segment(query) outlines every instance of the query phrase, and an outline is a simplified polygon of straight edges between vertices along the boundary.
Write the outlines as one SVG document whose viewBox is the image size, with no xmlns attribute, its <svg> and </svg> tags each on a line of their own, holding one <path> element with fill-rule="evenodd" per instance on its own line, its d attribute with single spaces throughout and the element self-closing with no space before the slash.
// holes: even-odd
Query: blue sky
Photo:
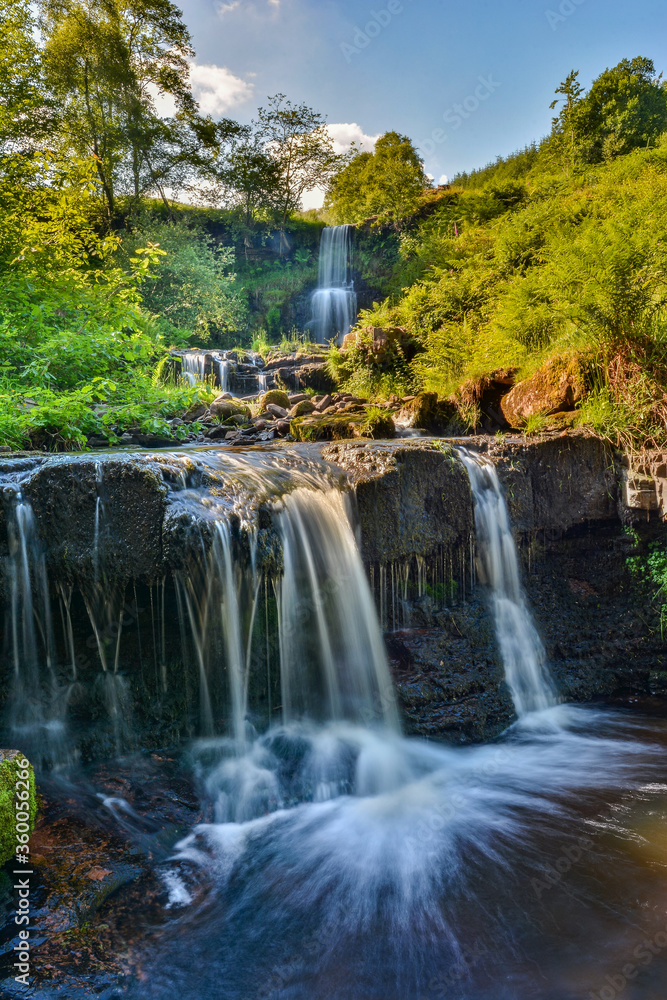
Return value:
<svg viewBox="0 0 667 1000">
<path fill-rule="evenodd" d="M 625 57 L 644 55 L 654 59 L 658 71 L 667 70 L 667 12 L 663 0 L 451 0 L 213 0 L 182 0 L 184 17 L 193 35 L 197 57 L 192 79 L 204 110 L 246 121 L 270 93 L 283 92 L 294 101 L 305 101 L 326 115 L 340 144 L 351 138 L 373 137 L 392 128 L 410 136 L 422 151 L 427 171 L 437 179 L 479 166 L 523 146 L 548 131 L 553 90 L 572 68 L 580 69 L 580 80 L 586 85 L 605 68 Z"/>
</svg>

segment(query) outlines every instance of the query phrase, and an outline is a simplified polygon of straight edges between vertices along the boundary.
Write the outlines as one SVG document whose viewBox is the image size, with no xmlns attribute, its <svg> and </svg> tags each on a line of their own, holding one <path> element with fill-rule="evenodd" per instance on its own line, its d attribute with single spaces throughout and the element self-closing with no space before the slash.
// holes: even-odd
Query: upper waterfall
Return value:
<svg viewBox="0 0 667 1000">
<path fill-rule="evenodd" d="M 317 342 L 324 343 L 336 336 L 339 341 L 348 333 L 356 321 L 357 309 L 357 299 L 351 275 L 352 226 L 343 225 L 332 227 L 327 227 L 322 231 L 319 261 L 318 287 L 312 297 L 312 318 L 309 325 Z"/>
</svg>

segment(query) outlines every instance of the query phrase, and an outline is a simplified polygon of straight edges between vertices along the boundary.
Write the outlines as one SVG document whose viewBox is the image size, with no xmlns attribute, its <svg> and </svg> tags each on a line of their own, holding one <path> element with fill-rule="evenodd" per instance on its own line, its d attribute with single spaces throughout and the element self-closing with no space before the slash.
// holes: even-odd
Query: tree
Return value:
<svg viewBox="0 0 667 1000">
<path fill-rule="evenodd" d="M 593 162 L 629 152 L 633 149 L 652 145 L 667 128 L 667 93 L 660 77 L 656 77 L 654 64 L 650 59 L 638 57 L 631 60 L 624 59 L 612 69 L 607 69 L 593 83 L 584 101 L 583 112 L 584 118 L 583 125 L 588 141 L 587 159 Z"/>
<path fill-rule="evenodd" d="M 62 107 L 62 144 L 65 151 L 93 157 L 109 215 L 114 213 L 118 194 L 130 194 L 135 204 L 144 192 L 155 191 L 167 202 L 165 187 L 182 185 L 188 171 L 201 165 L 201 149 L 215 147 L 215 123 L 199 116 L 189 83 L 189 59 L 193 56 L 190 35 L 181 18 L 181 11 L 169 0 L 40 0 L 40 25 L 44 39 L 44 56 L 47 79 Z M 175 104 L 175 114 L 169 119 L 160 118 L 155 107 L 155 96 L 169 96 Z"/>
<path fill-rule="evenodd" d="M 240 207 L 243 212 L 246 226 L 251 226 L 254 219 L 264 211 L 268 211 L 279 199 L 282 179 L 280 165 L 268 152 L 260 136 L 249 126 L 239 127 L 238 133 L 230 143 L 230 147 L 219 175 L 228 194 L 227 201 Z"/>
<path fill-rule="evenodd" d="M 47 97 L 41 71 L 38 48 L 33 34 L 34 20 L 28 0 L 5 0 L 0 11 L 0 156 L 4 157 L 27 152 L 52 126 L 53 110 Z"/>
<path fill-rule="evenodd" d="M 416 209 L 427 183 L 422 162 L 409 138 L 396 132 L 388 132 L 377 140 L 374 153 L 356 153 L 343 169 L 336 174 L 329 186 L 326 202 L 332 221 L 340 223 L 360 221 L 371 215 L 390 216 L 396 228 Z"/>
<path fill-rule="evenodd" d="M 581 141 L 581 112 L 583 88 L 578 82 L 579 71 L 571 70 L 565 81 L 561 82 L 555 92 L 557 96 L 550 106 L 552 110 L 561 104 L 559 114 L 552 119 L 552 146 L 565 154 L 569 162 L 570 167 L 574 168 L 577 162 L 579 146 Z"/>
<path fill-rule="evenodd" d="M 654 144 L 667 127 L 667 93 L 660 77 L 656 77 L 653 61 L 638 56 L 631 60 L 624 59 L 616 66 L 597 77 L 585 95 L 577 80 L 578 72 L 572 71 L 555 92 L 561 97 L 552 102 L 552 109 L 562 102 L 558 116 L 553 119 L 549 146 L 567 159 L 570 168 L 582 163 L 592 163 L 608 160 L 636 149 Z"/>
<path fill-rule="evenodd" d="M 290 213 L 299 209 L 304 194 L 317 186 L 325 186 L 340 163 L 339 159 L 334 152 L 332 139 L 327 130 L 325 118 L 305 104 L 295 105 L 282 94 L 278 94 L 268 99 L 268 107 L 258 109 L 258 119 L 254 124 L 258 142 L 274 163 L 277 181 L 273 198 L 276 211 L 283 225 Z"/>
</svg>

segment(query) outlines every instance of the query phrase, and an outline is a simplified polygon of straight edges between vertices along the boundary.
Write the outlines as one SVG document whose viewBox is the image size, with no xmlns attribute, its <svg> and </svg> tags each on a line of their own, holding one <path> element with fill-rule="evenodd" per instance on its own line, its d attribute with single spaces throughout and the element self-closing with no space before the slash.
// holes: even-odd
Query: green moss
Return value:
<svg viewBox="0 0 667 1000">
<path fill-rule="evenodd" d="M 304 442 L 344 440 L 362 436 L 361 429 L 363 422 L 363 417 L 353 420 L 347 415 L 329 415 L 325 416 L 309 416 L 296 418 L 291 421 L 290 431 L 296 440 Z"/>
<path fill-rule="evenodd" d="M 15 824 L 15 799 L 17 788 L 17 783 L 21 778 L 20 762 L 24 761 L 21 752 L 7 751 L 0 751 L 0 865 L 4 863 L 15 854 L 17 844 Z M 28 823 L 31 833 L 34 828 L 37 811 L 36 787 L 33 769 L 29 764 L 28 771 L 29 796 L 27 801 L 29 817 Z M 24 791 L 23 787 L 19 785 L 19 791 Z"/>
<path fill-rule="evenodd" d="M 265 411 L 270 404 L 276 405 L 286 410 L 290 409 L 290 402 L 288 394 L 282 390 L 272 389 L 267 392 L 261 397 L 260 404 L 261 411 Z"/>
</svg>

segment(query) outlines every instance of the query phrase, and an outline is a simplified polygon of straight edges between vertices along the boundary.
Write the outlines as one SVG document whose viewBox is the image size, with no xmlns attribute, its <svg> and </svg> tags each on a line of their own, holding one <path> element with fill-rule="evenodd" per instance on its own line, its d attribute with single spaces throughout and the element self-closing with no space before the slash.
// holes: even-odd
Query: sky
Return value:
<svg viewBox="0 0 667 1000">
<path fill-rule="evenodd" d="M 667 8 L 662 0 L 375 0 L 181 0 L 184 18 L 192 34 L 197 57 L 192 69 L 193 88 L 203 112 L 247 122 L 268 96 L 281 92 L 294 102 L 305 102 L 325 115 L 339 150 L 353 139 L 363 148 L 371 148 L 375 137 L 392 129 L 409 136 L 420 150 L 427 171 L 438 182 L 487 163 L 539 139 L 549 131 L 554 90 L 571 69 L 578 69 L 585 87 L 607 67 L 639 54 L 654 59 L 657 71 L 667 70 Z M 320 205 L 322 193 L 308 195 L 305 208 Z"/>
</svg>

